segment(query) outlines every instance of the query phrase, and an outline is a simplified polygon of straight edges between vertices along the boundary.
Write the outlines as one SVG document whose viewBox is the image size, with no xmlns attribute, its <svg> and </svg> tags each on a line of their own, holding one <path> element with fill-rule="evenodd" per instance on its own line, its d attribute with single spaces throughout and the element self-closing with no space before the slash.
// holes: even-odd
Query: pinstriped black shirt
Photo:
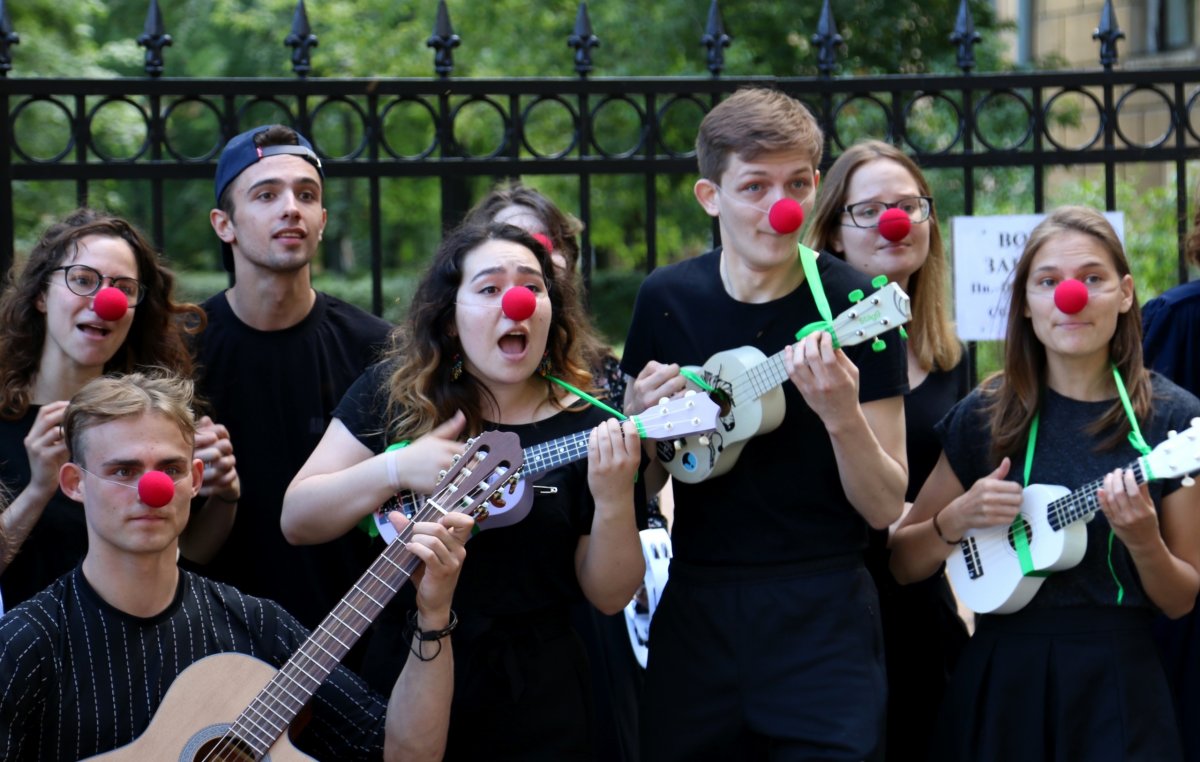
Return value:
<svg viewBox="0 0 1200 762">
<path fill-rule="evenodd" d="M 243 595 L 236 589 L 181 570 L 178 591 L 170 607 L 153 618 L 137 618 L 117 610 L 99 598 L 78 567 L 0 619 L 0 760 L 74 760 L 117 748 L 134 740 L 145 730 L 174 678 L 193 662 L 215 653 L 236 652 L 251 655 L 277 668 L 283 665 L 309 633 L 275 602 Z M 382 758 L 386 704 L 349 670 L 338 667 L 311 700 L 312 718 L 297 741 L 298 748 L 319 759 L 353 760 Z"/>
</svg>

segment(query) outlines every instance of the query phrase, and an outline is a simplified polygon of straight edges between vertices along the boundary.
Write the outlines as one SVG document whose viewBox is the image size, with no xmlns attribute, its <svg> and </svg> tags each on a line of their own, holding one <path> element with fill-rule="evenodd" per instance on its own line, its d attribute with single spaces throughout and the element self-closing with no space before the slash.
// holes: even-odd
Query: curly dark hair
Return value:
<svg viewBox="0 0 1200 762">
<path fill-rule="evenodd" d="M 490 394 L 485 386 L 466 372 L 456 381 L 451 378 L 451 358 L 462 349 L 453 331 L 456 295 L 463 279 L 462 265 L 467 255 L 489 240 L 511 241 L 532 250 L 540 265 L 548 288 L 552 314 L 546 350 L 556 377 L 594 394 L 593 380 L 576 338 L 587 324 L 572 278 L 557 276 L 548 252 L 529 232 L 507 224 L 489 223 L 485 225 L 465 224 L 447 234 L 415 291 L 406 320 L 394 330 L 385 359 L 394 363 L 388 383 L 387 433 L 391 441 L 415 439 L 461 410 L 465 413 L 468 436 L 482 431 L 484 402 Z M 547 400 L 558 401 L 557 385 L 545 379 Z"/>
<path fill-rule="evenodd" d="M 139 279 L 145 287 L 145 299 L 136 307 L 128 336 L 104 368 L 104 373 L 125 373 L 149 366 L 160 366 L 185 377 L 193 373 L 193 359 L 184 334 L 201 332 L 207 320 L 203 310 L 196 304 L 173 302 L 174 277 L 142 233 L 128 221 L 98 210 L 83 208 L 75 210 L 46 230 L 19 272 L 13 268 L 0 301 L 0 418 L 15 420 L 25 415 L 31 403 L 31 392 L 46 337 L 46 318 L 37 305 L 47 286 L 51 272 L 76 255 L 76 243 L 87 236 L 102 236 L 122 239 L 133 249 Z"/>
</svg>

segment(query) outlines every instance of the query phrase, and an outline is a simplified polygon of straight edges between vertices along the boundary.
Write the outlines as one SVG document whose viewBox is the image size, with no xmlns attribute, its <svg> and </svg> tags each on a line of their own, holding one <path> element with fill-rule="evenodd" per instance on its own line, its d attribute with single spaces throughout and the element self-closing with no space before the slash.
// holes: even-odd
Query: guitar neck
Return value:
<svg viewBox="0 0 1200 762">
<path fill-rule="evenodd" d="M 1051 502 L 1047 507 L 1047 521 L 1054 530 L 1058 531 L 1079 520 L 1088 518 L 1101 508 L 1096 493 L 1103 485 L 1103 477 L 1086 484 L 1065 496 Z M 1124 467 L 1133 471 L 1137 485 L 1147 482 L 1141 458 Z"/>
<path fill-rule="evenodd" d="M 784 360 L 785 350 L 780 351 L 748 369 L 744 373 L 732 380 L 733 400 L 740 405 L 754 401 L 783 384 L 788 378 L 787 368 Z"/>
<path fill-rule="evenodd" d="M 421 561 L 406 548 L 412 532 L 410 524 L 395 542 L 391 543 L 267 685 L 234 722 L 231 730 L 262 754 L 279 738 L 319 687 L 418 567 Z M 416 521 L 436 520 L 443 512 L 430 499 Z"/>
</svg>

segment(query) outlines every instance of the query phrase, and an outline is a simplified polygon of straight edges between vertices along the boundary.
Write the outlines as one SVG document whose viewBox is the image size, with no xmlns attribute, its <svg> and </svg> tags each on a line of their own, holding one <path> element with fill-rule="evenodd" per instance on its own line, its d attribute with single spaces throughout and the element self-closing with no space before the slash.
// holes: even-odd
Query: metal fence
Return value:
<svg viewBox="0 0 1200 762">
<path fill-rule="evenodd" d="M 153 236 L 161 244 L 170 221 L 164 216 L 164 183 L 176 180 L 210 181 L 223 142 L 249 126 L 247 114 L 267 105 L 307 135 L 322 116 L 335 112 L 348 127 L 351 145 L 335 149 L 316 140 L 329 176 L 366 180 L 374 310 L 382 311 L 383 237 L 379 182 L 390 177 L 426 177 L 440 180 L 442 222 L 451 224 L 467 207 L 465 178 L 567 174 L 578 179 L 585 252 L 591 250 L 587 231 L 598 208 L 590 190 L 593 177 L 620 174 L 641 177 L 645 188 L 645 269 L 658 264 L 658 177 L 695 174 L 691 141 L 698 118 L 723 96 L 747 84 L 776 86 L 806 102 L 829 137 L 826 164 L 863 132 L 902 146 L 925 168 L 955 171 L 962 177 L 964 213 L 971 214 L 977 206 L 976 172 L 1014 166 L 1032 171 L 1032 211 L 1044 210 L 1048 174 L 1058 167 L 1089 166 L 1102 170 L 1106 208 L 1115 209 L 1119 167 L 1156 162 L 1174 167 L 1180 281 L 1187 278 L 1181 246 L 1188 223 L 1188 161 L 1200 157 L 1200 71 L 1194 68 L 1124 71 L 1114 68 L 1121 31 L 1108 3 L 1095 33 L 1101 53 L 1099 70 L 974 74 L 974 45 L 980 40 L 964 0 L 952 40 L 958 44 L 960 74 L 833 77 L 840 40 L 827 0 L 813 40 L 820 75 L 795 78 L 723 78 L 724 50 L 729 44 L 717 0 L 712 0 L 703 44 L 707 47 L 710 78 L 592 78 L 591 50 L 597 43 L 582 2 L 570 40 L 576 77 L 525 79 L 453 79 L 456 38 L 443 0 L 428 44 L 434 51 L 434 76 L 426 79 L 308 79 L 314 42 L 303 0 L 298 3 L 289 37 L 295 79 L 163 79 L 163 47 L 170 44 L 156 0 L 152 1 L 140 42 L 146 49 L 146 79 L 24 79 L 10 76 L 17 37 L 0 0 L 0 247 L 0 272 L 13 262 L 13 187 L 28 180 L 73 182 L 79 202 L 88 200 L 90 182 L 105 179 L 150 181 Z M 53 114 L 68 127 L 59 150 L 34 154 L 20 128 L 30 110 Z M 140 131 L 131 152 L 113 156 L 102 130 L 108 108 L 132 113 Z M 202 148 L 182 148 L 174 138 L 182 126 L 208 125 Z M 494 124 L 490 146 L 463 137 L 482 121 Z M 615 146 L 605 124 L 629 124 L 629 140 Z"/>
</svg>

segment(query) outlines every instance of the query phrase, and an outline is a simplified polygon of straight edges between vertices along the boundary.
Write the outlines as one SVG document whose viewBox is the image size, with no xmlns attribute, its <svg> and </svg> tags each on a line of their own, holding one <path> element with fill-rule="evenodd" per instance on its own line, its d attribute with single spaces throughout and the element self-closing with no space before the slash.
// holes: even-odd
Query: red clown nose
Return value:
<svg viewBox="0 0 1200 762">
<path fill-rule="evenodd" d="M 165 473 L 161 471 L 149 471 L 139 479 L 137 487 L 139 498 L 145 504 L 153 508 L 163 507 L 173 499 L 175 492 L 175 482 Z"/>
<path fill-rule="evenodd" d="M 799 229 L 803 223 L 804 215 L 803 209 L 798 202 L 790 198 L 783 198 L 773 203 L 768 212 L 768 221 L 774 231 L 779 234 L 784 235 L 792 233 Z"/>
<path fill-rule="evenodd" d="M 116 321 L 122 318 L 128 310 L 128 297 L 118 289 L 110 286 L 102 289 L 94 296 L 93 310 L 97 316 L 106 321 Z"/>
<path fill-rule="evenodd" d="M 522 321 L 530 317 L 536 309 L 536 296 L 532 290 L 526 287 L 519 286 L 508 289 L 502 298 L 502 309 L 505 316 L 514 321 Z"/>
<path fill-rule="evenodd" d="M 1057 308 L 1065 314 L 1076 314 L 1086 307 L 1089 296 L 1087 288 L 1082 282 L 1076 279 L 1067 279 L 1058 285 L 1054 292 L 1054 301 Z"/>
<path fill-rule="evenodd" d="M 893 242 L 900 241 L 908 235 L 912 227 L 912 223 L 907 213 L 897 208 L 892 208 L 884 211 L 880 216 L 878 223 L 879 233 L 886 239 Z"/>
</svg>

